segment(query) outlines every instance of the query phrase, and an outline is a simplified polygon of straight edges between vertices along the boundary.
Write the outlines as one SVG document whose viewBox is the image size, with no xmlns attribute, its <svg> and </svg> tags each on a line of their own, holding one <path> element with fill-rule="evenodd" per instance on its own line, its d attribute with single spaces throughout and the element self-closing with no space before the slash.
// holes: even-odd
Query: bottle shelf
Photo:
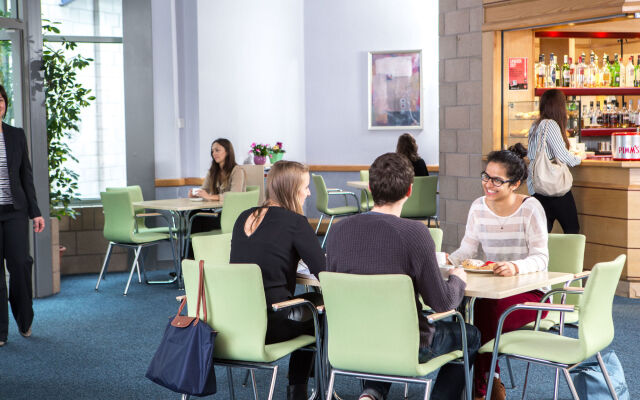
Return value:
<svg viewBox="0 0 640 400">
<path fill-rule="evenodd" d="M 608 136 L 616 132 L 635 132 L 637 127 L 629 127 L 627 128 L 583 128 L 581 131 L 581 136 Z"/>
<path fill-rule="evenodd" d="M 559 87 L 557 88 L 535 88 L 535 96 L 542 96 L 547 91 L 553 89 L 559 89 L 567 96 L 614 96 L 631 95 L 640 96 L 640 87 L 613 87 L 591 88 L 577 88 Z"/>
</svg>

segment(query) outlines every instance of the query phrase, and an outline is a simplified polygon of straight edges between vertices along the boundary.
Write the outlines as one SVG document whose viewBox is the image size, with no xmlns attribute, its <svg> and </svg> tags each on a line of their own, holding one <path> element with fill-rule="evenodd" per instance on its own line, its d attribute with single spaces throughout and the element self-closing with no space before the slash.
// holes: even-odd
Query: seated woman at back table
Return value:
<svg viewBox="0 0 640 400">
<path fill-rule="evenodd" d="M 476 259 L 495 262 L 493 273 L 500 276 L 509 276 L 547 270 L 548 261 L 548 237 L 545 214 L 541 204 L 537 199 L 515 192 L 527 178 L 527 168 L 523 159 L 527 152 L 520 143 L 507 150 L 490 152 L 486 169 L 481 173 L 482 185 L 485 195 L 473 202 L 469 211 L 465 234 L 459 248 L 448 257 L 450 261 L 459 266 L 465 259 Z M 543 290 L 536 290 L 502 299 L 479 299 L 475 304 L 474 320 L 481 333 L 482 344 L 494 339 L 499 317 L 507 309 L 513 305 L 525 302 L 539 302 L 544 294 Z M 474 386 L 476 390 L 475 399 L 483 399 L 486 393 L 491 354 L 478 354 L 475 363 Z M 536 319 L 536 311 L 519 310 L 509 315 L 504 324 L 503 333 L 516 330 Z M 504 386 L 497 375 L 494 379 L 494 385 L 490 399 L 502 399 L 506 397 Z"/>
<path fill-rule="evenodd" d="M 398 139 L 396 150 L 396 153 L 402 154 L 408 158 L 412 165 L 414 170 L 414 176 L 429 176 L 425 161 L 418 155 L 418 147 L 414 137 L 408 133 L 403 133 Z"/>
<path fill-rule="evenodd" d="M 300 309 L 292 311 L 287 310 L 275 312 L 271 311 L 271 304 L 292 299 L 295 291 L 297 266 L 301 259 L 306 263 L 311 273 L 317 274 L 325 269 L 326 259 L 314 231 L 303 214 L 303 206 L 306 198 L 310 196 L 309 186 L 310 178 L 308 168 L 300 163 L 291 161 L 278 161 L 272 167 L 267 176 L 267 186 L 266 199 L 262 206 L 252 208 L 243 212 L 237 219 L 233 229 L 230 259 L 231 263 L 251 263 L 259 265 L 262 275 L 267 306 L 268 322 L 266 336 L 266 345 L 291 339 L 303 334 L 314 335 L 314 326 L 311 314 L 300 313 Z M 288 399 L 299 400 L 307 400 L 307 384 L 313 362 L 313 352 L 299 350 L 292 353 L 289 363 L 289 385 L 287 393 Z M 322 304 L 321 296 L 317 293 L 306 293 L 297 297 L 303 297 L 318 305 Z"/>
<path fill-rule="evenodd" d="M 231 143 L 228 139 L 220 138 L 214 141 L 211 146 L 211 150 L 212 162 L 202 185 L 195 193 L 190 192 L 188 197 L 198 197 L 212 201 L 222 200 L 225 192 L 242 192 L 246 190 L 246 183 L 245 172 L 236 162 L 234 150 Z"/>
<path fill-rule="evenodd" d="M 212 142 L 211 150 L 212 162 L 202 185 L 200 189 L 195 189 L 189 192 L 189 198 L 202 198 L 206 200 L 214 201 L 223 200 L 225 192 L 242 192 L 246 191 L 246 181 L 245 172 L 236 162 L 233 146 L 228 139 L 220 138 Z M 191 233 L 195 233 L 206 232 L 218 229 L 221 227 L 219 218 L 208 218 L 200 217 L 193 220 L 191 229 Z M 188 258 L 193 256 L 192 248 L 190 248 Z M 196 213 L 199 211 L 195 211 L 191 213 Z"/>
</svg>

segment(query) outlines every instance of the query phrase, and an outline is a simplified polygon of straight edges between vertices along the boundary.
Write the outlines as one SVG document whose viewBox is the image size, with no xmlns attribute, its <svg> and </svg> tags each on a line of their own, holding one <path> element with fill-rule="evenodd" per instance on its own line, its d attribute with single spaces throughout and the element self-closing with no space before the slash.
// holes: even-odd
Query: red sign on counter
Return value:
<svg viewBox="0 0 640 400">
<path fill-rule="evenodd" d="M 509 90 L 525 90 L 528 88 L 527 73 L 528 57 L 510 57 L 508 60 L 508 84 Z"/>
</svg>

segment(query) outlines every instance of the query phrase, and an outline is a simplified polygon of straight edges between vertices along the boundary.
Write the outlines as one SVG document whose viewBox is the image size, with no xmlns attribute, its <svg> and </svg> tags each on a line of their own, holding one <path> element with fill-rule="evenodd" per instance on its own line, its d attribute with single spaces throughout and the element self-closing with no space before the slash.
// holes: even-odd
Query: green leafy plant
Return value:
<svg viewBox="0 0 640 400">
<path fill-rule="evenodd" d="M 88 107 L 95 97 L 91 94 L 91 90 L 83 87 L 78 81 L 77 72 L 89 66 L 93 59 L 77 55 L 71 57 L 68 53 L 76 49 L 77 43 L 65 40 L 54 45 L 45 40 L 43 47 L 43 65 L 45 72 L 45 80 L 49 178 L 50 200 L 50 215 L 59 218 L 65 215 L 74 217 L 78 214 L 71 206 L 72 201 L 77 198 L 78 182 L 78 175 L 69 165 L 69 161 L 78 162 L 67 143 L 79 130 L 80 114 L 82 108 Z M 47 20 L 43 20 L 43 34 L 59 34 L 60 30 Z"/>
<path fill-rule="evenodd" d="M 257 156 L 261 156 L 265 157 L 269 155 L 269 150 L 270 146 L 267 144 L 260 144 L 252 143 L 251 146 L 249 153 Z"/>
</svg>

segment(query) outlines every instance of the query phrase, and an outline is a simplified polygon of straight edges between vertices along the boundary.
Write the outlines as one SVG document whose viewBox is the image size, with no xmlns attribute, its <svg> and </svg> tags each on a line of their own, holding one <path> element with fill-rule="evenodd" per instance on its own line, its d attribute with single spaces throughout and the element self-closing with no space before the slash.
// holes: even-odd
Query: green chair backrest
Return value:
<svg viewBox="0 0 640 400">
<path fill-rule="evenodd" d="M 207 323 L 218 332 L 214 354 L 216 358 L 259 362 L 265 360 L 265 340 L 267 325 L 266 303 L 260 268 L 254 264 L 234 264 L 205 262 L 205 293 L 207 305 Z M 199 273 L 199 262 L 194 260 L 182 261 L 185 290 L 188 306 L 188 315 L 195 316 L 197 300 Z"/>
<path fill-rule="evenodd" d="M 435 244 L 435 250 L 436 252 L 440 252 L 441 250 L 443 237 L 443 233 L 442 229 L 438 228 L 428 228 L 432 238 Z"/>
<path fill-rule="evenodd" d="M 217 235 L 206 235 L 193 237 L 192 241 L 194 256 L 194 260 L 204 260 L 219 263 L 230 263 L 230 254 L 232 233 L 224 233 Z"/>
<path fill-rule="evenodd" d="M 361 275 L 327 272 L 320 272 L 319 277 L 321 283 L 326 310 L 328 329 L 328 354 L 331 365 L 336 368 L 364 372 L 386 374 L 415 376 L 418 363 L 419 335 L 418 320 L 413 283 L 407 275 Z"/>
<path fill-rule="evenodd" d="M 602 350 L 610 344 L 614 337 L 614 328 L 612 314 L 612 303 L 621 273 L 626 260 L 626 255 L 620 255 L 614 261 L 597 263 L 593 268 L 585 286 L 584 293 L 580 300 L 580 321 L 578 329 L 581 348 L 585 359 L 591 357 L 597 352 Z"/>
<path fill-rule="evenodd" d="M 258 206 L 259 191 L 250 191 L 248 192 L 227 192 L 224 194 L 224 198 L 221 219 L 221 227 L 222 233 L 231 233 L 236 220 L 242 212 L 250 208 Z"/>
<path fill-rule="evenodd" d="M 401 213 L 401 217 L 408 218 L 431 217 L 436 215 L 436 201 L 438 176 L 426 176 L 422 177 L 414 177 L 413 187 L 411 195 L 404 205 Z"/>
<path fill-rule="evenodd" d="M 107 192 L 114 191 L 128 191 L 132 202 L 139 202 L 144 201 L 143 194 L 140 185 L 130 185 L 132 186 L 120 187 L 108 187 L 105 189 Z M 139 230 L 146 228 L 145 217 L 139 217 L 141 218 L 136 218 Z M 144 207 L 134 206 L 134 214 L 142 213 L 145 211 Z"/>
<path fill-rule="evenodd" d="M 322 176 L 316 174 L 312 174 L 312 177 L 316 193 L 316 209 L 322 213 L 328 214 L 328 194 L 325 182 Z"/>
<path fill-rule="evenodd" d="M 549 261 L 548 270 L 552 272 L 563 272 L 576 274 L 583 271 L 583 267 L 586 236 L 579 234 L 558 234 L 550 233 L 548 239 Z M 578 305 L 582 295 L 568 295 L 566 301 L 567 304 Z M 553 303 L 559 303 L 561 295 L 554 295 Z M 570 286 L 580 287 L 582 281 L 575 281 Z M 553 285 L 553 288 L 562 288 L 564 284 Z"/>
<path fill-rule="evenodd" d="M 246 192 L 257 191 L 259 191 L 259 186 L 257 185 L 247 185 L 246 188 Z"/>
<path fill-rule="evenodd" d="M 134 211 L 132 204 L 131 195 L 130 191 L 126 190 L 115 190 L 100 193 L 105 219 L 103 231 L 105 239 L 115 242 L 124 243 L 133 243 L 133 233 L 135 224 Z"/>
<path fill-rule="evenodd" d="M 373 207 L 373 199 L 370 189 L 361 190 L 361 208 L 365 210 Z M 369 170 L 360 170 L 360 180 L 368 182 L 369 180 Z"/>
</svg>

